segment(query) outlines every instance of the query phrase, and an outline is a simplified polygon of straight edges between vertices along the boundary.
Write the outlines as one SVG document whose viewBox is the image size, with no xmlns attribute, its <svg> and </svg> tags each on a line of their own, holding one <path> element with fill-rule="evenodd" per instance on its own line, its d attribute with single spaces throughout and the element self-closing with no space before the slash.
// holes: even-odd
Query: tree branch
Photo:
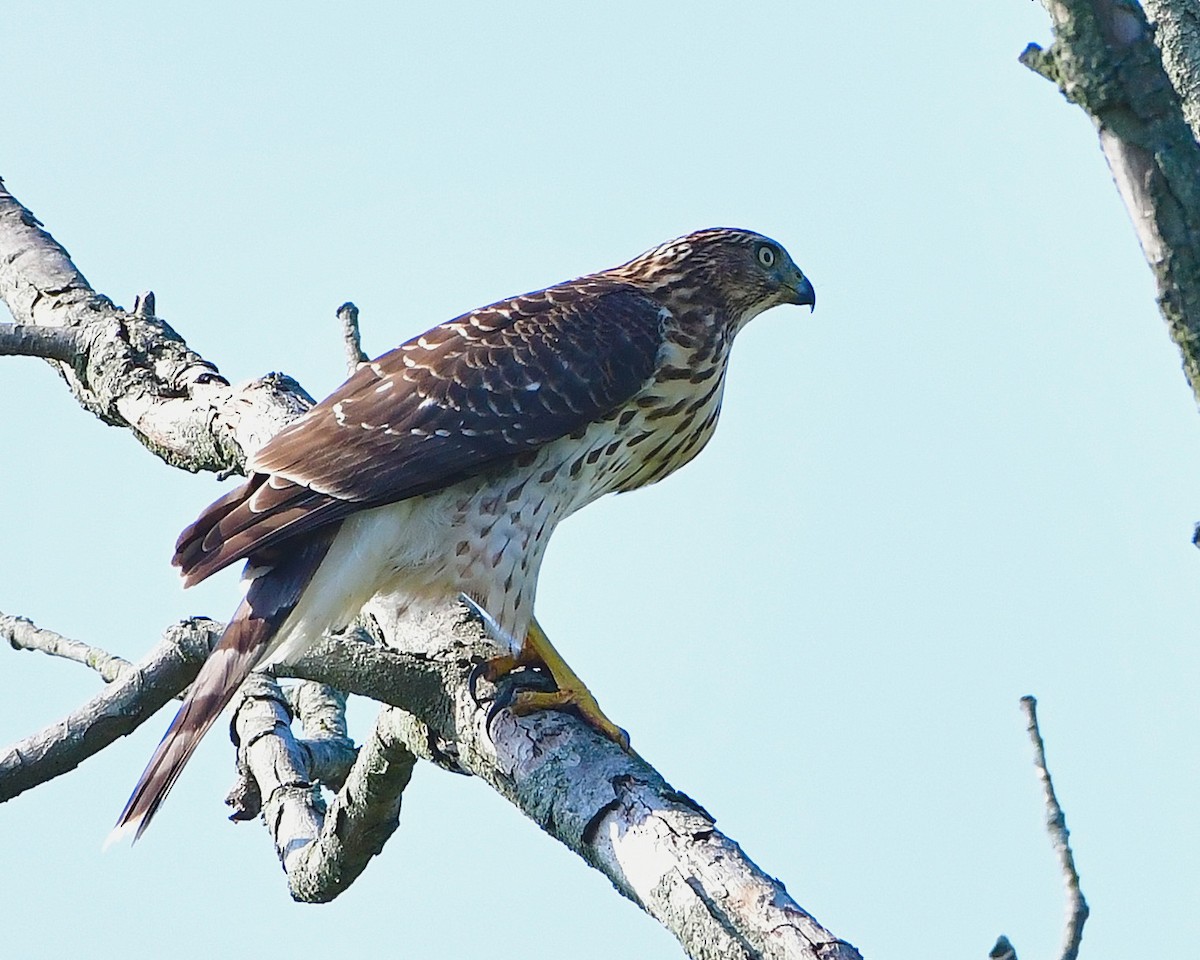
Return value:
<svg viewBox="0 0 1200 960">
<path fill-rule="evenodd" d="M 12 745 L 0 757 L 0 802 L 8 800 L 29 789 L 72 770 L 82 761 L 135 729 L 181 691 L 195 676 L 220 635 L 220 625 L 204 618 L 194 618 L 174 625 L 165 632 L 164 642 L 154 648 L 142 663 L 110 684 L 99 694 L 62 720 Z M 14 618 L 4 618 L 10 625 Z"/>
<path fill-rule="evenodd" d="M 308 900 L 326 900 L 345 889 L 394 828 L 400 793 L 407 780 L 405 752 L 427 756 L 481 777 L 549 833 L 611 879 L 615 887 L 675 933 L 691 957 L 857 958 L 857 951 L 825 930 L 716 828 L 711 815 L 668 784 L 651 766 L 601 737 L 572 715 L 546 712 L 520 718 L 503 711 L 487 730 L 487 710 L 467 690 L 471 667 L 495 651 L 484 629 L 462 608 L 447 609 L 418 624 L 402 625 L 385 606 L 371 607 L 376 626 L 398 649 L 364 643 L 361 632 L 326 638 L 299 661 L 276 671 L 402 706 L 383 713 L 330 811 L 321 818 L 303 772 L 303 759 L 282 764 L 274 746 L 250 764 L 262 795 L 268 797 L 267 816 L 295 897 Z M 116 737 L 101 743 L 71 737 L 58 748 L 72 753 L 70 766 L 42 764 L 24 770 L 25 789 L 68 770 Z M 197 651 L 174 682 L 146 680 L 144 668 L 104 692 L 142 680 L 157 707 L 193 677 L 203 658 Z M 0 763 L 0 798 L 8 798 L 12 774 Z M 119 735 L 130 731 L 153 711 L 141 708 Z M 281 716 L 272 712 L 268 732 L 283 735 Z M 253 731 L 239 734 L 243 744 L 267 739 Z M 279 697 L 267 694 L 273 710 L 286 711 Z M 214 639 L 219 625 L 203 620 Z"/>
<path fill-rule="evenodd" d="M 1067 99 L 1083 108 L 1098 129 L 1101 146 L 1157 284 L 1159 307 L 1182 354 L 1184 370 L 1195 395 L 1200 401 L 1200 151 L 1143 12 L 1133 0 L 1041 0 L 1052 21 L 1055 41 L 1047 51 L 1032 43 L 1020 57 L 1024 64 L 1055 83 Z"/>
<path fill-rule="evenodd" d="M 53 631 L 38 627 L 26 618 L 0 614 L 0 637 L 6 638 L 15 650 L 35 650 L 83 664 L 98 672 L 107 683 L 124 677 L 137 670 L 133 664 L 123 658 L 110 654 L 99 648 L 67 638 Z"/>
<path fill-rule="evenodd" d="M 92 289 L 65 251 L 0 182 L 0 294 L 16 322 L 0 332 L 0 342 L 29 349 L 0 349 L 0 353 L 33 353 L 50 358 L 81 406 L 108 424 L 128 427 L 149 450 L 171 465 L 191 471 L 240 472 L 247 456 L 313 403 L 311 398 L 293 379 L 277 373 L 233 387 L 219 374 L 215 365 L 196 354 L 170 326 L 153 315 L 153 297 L 144 298 L 133 313 L 122 310 Z M 73 343 L 77 351 L 66 356 L 66 346 Z"/>
<path fill-rule="evenodd" d="M 299 742 L 310 778 L 338 790 L 343 784 L 357 756 L 357 749 L 349 736 L 345 712 L 347 698 L 345 694 L 325 684 L 309 682 L 301 682 L 283 690 L 291 714 L 299 720 L 305 735 Z"/>
<path fill-rule="evenodd" d="M 23 355 L 55 360 L 74 366 L 84 350 L 80 333 L 77 329 L 44 327 L 5 323 L 0 323 L 0 356 L 10 356 Z"/>
<path fill-rule="evenodd" d="M 255 787 L 254 797 L 266 797 L 261 809 L 294 899 L 305 902 L 329 902 L 355 881 L 372 857 L 379 853 L 398 825 L 402 795 L 417 759 L 400 741 L 384 732 L 389 711 L 384 710 L 347 777 L 327 810 L 303 746 L 292 738 L 285 696 L 273 679 L 257 673 L 246 683 L 233 725 L 240 767 Z M 236 820 L 246 818 L 244 808 L 233 815 Z"/>
<path fill-rule="evenodd" d="M 988 955 L 991 960 L 1018 960 L 1015 950 L 1007 937 L 1002 935 L 998 939 Z"/>
<path fill-rule="evenodd" d="M 1143 0 L 1142 4 L 1155 30 L 1155 40 L 1162 53 L 1162 62 L 1182 103 L 1184 115 L 1195 139 L 1200 139 L 1200 7 L 1195 0 Z"/>
<path fill-rule="evenodd" d="M 368 362 L 369 356 L 362 350 L 359 323 L 359 310 L 353 302 L 346 302 L 337 310 L 337 317 L 341 322 L 344 347 L 346 352 L 348 375 L 353 375 L 362 363 Z"/>
<path fill-rule="evenodd" d="M 1046 812 L 1046 823 L 1059 863 L 1067 893 L 1067 920 L 1060 960 L 1077 960 L 1084 925 L 1089 915 L 1089 909 L 1080 888 L 1080 882 L 1069 843 L 1069 832 L 1066 826 L 1064 813 L 1057 799 L 1046 761 L 1044 746 L 1036 715 L 1036 699 L 1032 696 L 1021 697 L 1021 707 L 1027 721 L 1027 730 L 1034 748 L 1034 761 L 1042 788 Z"/>
<path fill-rule="evenodd" d="M 374 602 L 367 610 L 395 650 L 383 650 L 362 644 L 345 656 L 314 649 L 287 672 L 399 706 L 427 728 L 430 750 L 445 755 L 449 744 L 460 767 L 486 781 L 545 830 L 607 876 L 617 888 L 675 934 L 692 957 L 853 958 L 859 953 L 824 929 L 789 897 L 783 886 L 759 870 L 733 841 L 718 832 L 710 815 L 683 794 L 673 789 L 650 765 L 600 736 L 571 714 L 544 712 L 521 718 L 502 711 L 488 730 L 487 710 L 470 695 L 467 685 L 472 666 L 495 652 L 485 632 L 462 607 L 443 610 L 418 623 L 399 620 L 392 609 Z M 383 670 L 383 661 L 394 658 L 406 662 L 401 671 Z M 407 732 L 404 738 L 420 751 Z"/>
</svg>

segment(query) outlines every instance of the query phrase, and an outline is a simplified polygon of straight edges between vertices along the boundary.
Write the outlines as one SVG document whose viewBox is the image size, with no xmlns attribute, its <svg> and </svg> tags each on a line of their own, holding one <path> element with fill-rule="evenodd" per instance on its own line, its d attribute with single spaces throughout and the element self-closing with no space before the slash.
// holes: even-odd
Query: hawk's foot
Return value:
<svg viewBox="0 0 1200 960">
<path fill-rule="evenodd" d="M 515 716 L 524 716 L 538 710 L 570 710 L 576 713 L 592 728 L 627 751 L 630 746 L 628 734 L 610 720 L 601 710 L 595 698 L 586 687 L 560 689 L 553 691 L 518 689 L 513 692 L 507 706 Z"/>
<path fill-rule="evenodd" d="M 468 677 L 468 688 L 471 696 L 477 704 L 483 703 L 477 691 L 478 683 L 483 678 L 494 685 L 500 678 L 508 675 L 523 666 L 517 657 L 510 655 L 503 655 L 478 663 L 473 667 Z"/>
<path fill-rule="evenodd" d="M 529 671 L 531 680 L 542 679 L 548 674 L 555 684 L 555 690 L 531 689 L 514 684 L 495 700 L 488 713 L 488 727 L 496 714 L 507 708 L 519 716 L 546 709 L 573 711 L 595 730 L 625 749 L 629 749 L 629 736 L 604 714 L 588 688 L 561 657 L 537 622 L 532 620 L 521 650 L 515 655 L 504 655 L 485 662 L 473 670 L 469 681 L 471 692 L 475 697 L 475 686 L 481 677 L 493 682 L 515 673 Z"/>
</svg>

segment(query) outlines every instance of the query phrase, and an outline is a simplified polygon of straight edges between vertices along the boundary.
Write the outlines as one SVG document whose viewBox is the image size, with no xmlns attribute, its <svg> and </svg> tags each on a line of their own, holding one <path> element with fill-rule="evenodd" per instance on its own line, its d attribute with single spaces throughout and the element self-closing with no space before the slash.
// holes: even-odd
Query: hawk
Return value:
<svg viewBox="0 0 1200 960">
<path fill-rule="evenodd" d="M 275 436 L 248 460 L 248 481 L 209 506 L 178 538 L 173 562 L 189 587 L 238 560 L 245 560 L 246 594 L 202 669 L 119 818 L 114 834 L 142 834 L 206 731 L 256 665 L 293 659 L 328 629 L 345 625 L 371 597 L 383 593 L 415 613 L 464 597 L 478 610 L 507 650 L 485 667 L 493 679 L 521 664 L 538 664 L 554 678 L 557 691 L 520 691 L 510 706 L 516 711 L 571 707 L 599 731 L 626 746 L 628 741 L 554 649 L 532 615 L 539 569 L 549 539 L 559 521 L 601 496 L 653 484 L 692 459 L 711 437 L 717 421 L 730 349 L 736 333 L 754 316 L 780 303 L 815 306 L 815 290 L 781 245 L 751 230 L 705 229 L 667 242 L 617 267 L 483 307 L 437 326 L 358 369 L 339 389 Z"/>
</svg>

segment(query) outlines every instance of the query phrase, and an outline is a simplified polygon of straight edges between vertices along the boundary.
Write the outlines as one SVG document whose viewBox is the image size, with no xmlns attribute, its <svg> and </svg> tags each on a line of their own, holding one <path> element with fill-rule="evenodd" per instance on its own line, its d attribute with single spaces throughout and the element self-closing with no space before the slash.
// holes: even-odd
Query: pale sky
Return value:
<svg viewBox="0 0 1200 960">
<path fill-rule="evenodd" d="M 372 354 L 469 308 L 620 262 L 667 238 L 713 224 L 751 227 L 782 241 L 818 289 L 817 312 L 783 307 L 756 319 L 738 339 L 717 437 L 692 465 L 654 488 L 596 503 L 557 532 L 538 590 L 539 619 L 637 749 L 820 920 L 871 958 L 984 957 L 1000 932 L 1028 959 L 1055 955 L 1065 907 L 1017 700 L 1034 693 L 1092 915 L 1084 940 L 1088 960 L 1191 955 L 1200 936 L 1196 645 L 1200 418 L 1155 305 L 1153 285 L 1086 118 L 1015 59 L 1028 41 L 1049 42 L 1047 19 L 1037 3 L 757 3 L 462 4 L 402 13 L 395 4 L 117 3 L 26 3 L 6 9 L 0 177 L 66 247 L 94 286 L 123 305 L 153 288 L 160 315 L 235 381 L 283 369 L 321 397 L 344 376 L 335 308 L 354 299 Z M 481 784 L 421 765 L 406 795 L 400 829 L 362 878 L 332 906 L 293 905 L 264 830 L 224 820 L 234 753 L 217 725 L 143 842 L 100 856 L 100 846 L 170 716 L 168 710 L 73 773 L 0 807 L 0 912 L 11 957 L 245 956 L 277 948 L 403 957 L 679 957 L 674 939 Z M 137 659 L 180 616 L 228 617 L 237 599 L 235 572 L 184 593 L 168 563 L 175 536 L 222 488 L 211 476 L 187 477 L 81 411 L 44 363 L 0 360 L 0 610 Z M 81 666 L 0 649 L 0 740 L 7 743 L 63 716 L 101 685 Z M 360 736 L 372 716 L 366 703 L 351 713 Z"/>
</svg>

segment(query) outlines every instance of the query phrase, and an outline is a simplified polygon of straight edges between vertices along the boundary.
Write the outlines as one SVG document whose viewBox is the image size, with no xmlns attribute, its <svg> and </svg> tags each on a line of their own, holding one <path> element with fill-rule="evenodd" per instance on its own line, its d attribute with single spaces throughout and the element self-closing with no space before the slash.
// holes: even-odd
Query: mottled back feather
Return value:
<svg viewBox="0 0 1200 960">
<path fill-rule="evenodd" d="M 216 501 L 179 537 L 174 560 L 189 585 L 228 565 L 356 511 L 441 489 L 570 433 L 603 416 L 633 397 L 653 377 L 666 313 L 660 303 L 626 283 L 587 278 L 484 307 L 438 326 L 360 368 L 340 389 L 271 439 L 251 460 L 252 477 L 243 486 Z"/>
</svg>

